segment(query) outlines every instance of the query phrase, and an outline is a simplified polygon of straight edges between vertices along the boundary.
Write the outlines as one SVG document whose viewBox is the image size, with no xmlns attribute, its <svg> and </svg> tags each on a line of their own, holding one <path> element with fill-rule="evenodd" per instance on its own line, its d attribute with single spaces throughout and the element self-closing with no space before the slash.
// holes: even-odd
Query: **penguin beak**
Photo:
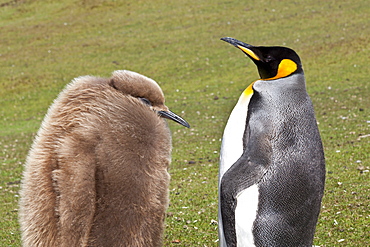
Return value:
<svg viewBox="0 0 370 247">
<path fill-rule="evenodd" d="M 179 116 L 174 113 L 170 111 L 157 111 L 159 116 L 165 118 L 172 120 L 188 128 L 190 128 L 190 127 L 189 123 Z"/>
<path fill-rule="evenodd" d="M 253 52 L 254 46 L 250 45 L 236 39 L 228 37 L 224 37 L 226 38 L 222 38 L 220 39 L 231 44 L 232 45 L 233 45 L 241 50 L 253 60 L 255 61 L 259 61 L 261 60 L 257 54 L 256 54 L 254 50 Z"/>
</svg>

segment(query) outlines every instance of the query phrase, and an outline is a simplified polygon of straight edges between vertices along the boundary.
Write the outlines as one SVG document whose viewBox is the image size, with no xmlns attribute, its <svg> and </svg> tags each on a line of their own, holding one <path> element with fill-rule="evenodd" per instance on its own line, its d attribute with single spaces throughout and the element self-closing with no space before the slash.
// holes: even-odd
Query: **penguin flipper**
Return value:
<svg viewBox="0 0 370 247">
<path fill-rule="evenodd" d="M 227 231 L 224 231 L 226 243 L 231 246 L 236 246 L 235 212 L 237 204 L 237 195 L 242 191 L 258 183 L 263 177 L 267 170 L 267 167 L 264 166 L 251 161 L 246 157 L 241 157 L 238 161 L 234 163 L 232 167 L 225 173 L 221 181 L 220 192 L 221 216 L 222 217 L 223 229 L 227 229 Z"/>
</svg>

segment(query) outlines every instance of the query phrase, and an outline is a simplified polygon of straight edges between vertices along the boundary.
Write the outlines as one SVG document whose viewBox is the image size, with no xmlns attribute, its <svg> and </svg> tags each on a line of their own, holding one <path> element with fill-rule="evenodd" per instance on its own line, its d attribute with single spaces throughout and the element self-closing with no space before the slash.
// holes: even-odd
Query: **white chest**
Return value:
<svg viewBox="0 0 370 247">
<path fill-rule="evenodd" d="M 246 126 L 246 121 L 248 110 L 248 106 L 253 93 L 251 85 L 243 92 L 238 101 L 236 105 L 230 115 L 228 121 L 224 130 L 221 147 L 220 157 L 219 178 L 219 183 L 224 174 L 241 156 L 243 152 L 243 139 L 244 133 Z"/>
</svg>

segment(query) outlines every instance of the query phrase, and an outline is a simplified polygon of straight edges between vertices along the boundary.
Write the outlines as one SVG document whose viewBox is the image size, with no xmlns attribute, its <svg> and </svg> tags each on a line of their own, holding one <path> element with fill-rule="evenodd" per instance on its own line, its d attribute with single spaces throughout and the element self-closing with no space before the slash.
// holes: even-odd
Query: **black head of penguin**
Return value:
<svg viewBox="0 0 370 247">
<path fill-rule="evenodd" d="M 269 47 L 259 46 L 253 46 L 240 41 L 229 37 L 220 39 L 233 45 L 243 51 L 256 65 L 258 69 L 261 80 L 270 80 L 282 78 L 290 75 L 296 73 L 303 73 L 302 65 L 299 57 L 295 51 L 289 48 L 276 46 Z"/>
</svg>

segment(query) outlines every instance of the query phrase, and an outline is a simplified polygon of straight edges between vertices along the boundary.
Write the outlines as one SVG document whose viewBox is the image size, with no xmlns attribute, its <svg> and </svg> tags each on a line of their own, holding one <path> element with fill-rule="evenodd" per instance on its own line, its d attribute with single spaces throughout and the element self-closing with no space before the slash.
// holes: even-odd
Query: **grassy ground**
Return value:
<svg viewBox="0 0 370 247">
<path fill-rule="evenodd" d="M 284 45 L 292 48 L 300 54 L 306 74 L 308 92 L 313 100 L 325 148 L 327 164 L 327 180 L 322 212 L 318 223 L 315 244 L 322 246 L 370 246 L 370 181 L 369 177 L 370 123 L 369 49 L 370 45 L 369 4 L 367 0 L 349 1 L 320 1 L 316 0 L 288 1 L 261 0 L 254 4 L 241 1 L 203 1 L 187 0 L 179 2 L 159 0 L 127 2 L 98 0 L 86 1 L 72 1 L 0 0 L 0 198 L 0 246 L 20 246 L 17 218 L 18 193 L 23 163 L 33 138 L 48 107 L 61 89 L 73 78 L 82 75 L 108 76 L 115 69 L 129 69 L 151 77 L 159 82 L 165 93 L 168 106 L 189 121 L 193 128 L 189 130 L 171 123 L 174 143 L 171 190 L 171 202 L 166 223 L 164 246 L 217 246 L 217 179 L 220 138 L 228 116 L 240 93 L 251 82 L 257 79 L 257 71 L 254 65 L 236 49 L 218 40 L 225 36 L 231 36 L 255 45 Z"/>
</svg>

